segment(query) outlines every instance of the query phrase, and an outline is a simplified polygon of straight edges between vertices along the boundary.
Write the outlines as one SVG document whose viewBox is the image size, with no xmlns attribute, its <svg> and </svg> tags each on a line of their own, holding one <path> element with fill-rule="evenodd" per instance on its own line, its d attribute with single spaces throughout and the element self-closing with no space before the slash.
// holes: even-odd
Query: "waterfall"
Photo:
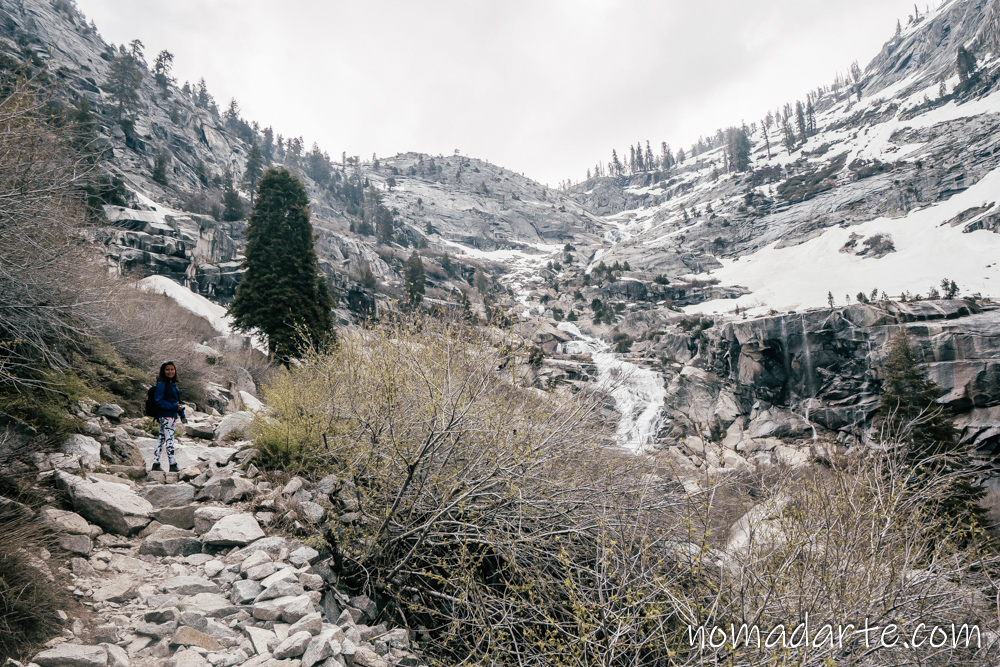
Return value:
<svg viewBox="0 0 1000 667">
<path fill-rule="evenodd" d="M 621 416 L 616 432 L 616 439 L 619 445 L 638 454 L 645 452 L 655 443 L 657 434 L 663 422 L 663 406 L 666 395 L 663 378 L 659 373 L 626 361 L 610 351 L 606 342 L 584 335 L 573 323 L 561 322 L 557 328 L 573 335 L 579 340 L 567 342 L 561 347 L 568 354 L 590 354 L 598 370 L 597 387 L 609 392 L 615 400 L 616 408 Z"/>
<path fill-rule="evenodd" d="M 780 317 L 781 338 L 784 368 L 786 379 L 786 384 L 789 393 L 788 400 L 791 401 L 792 388 L 791 387 L 792 372 L 791 363 L 791 355 L 789 347 L 786 320 L 785 316 Z"/>
<path fill-rule="evenodd" d="M 806 368 L 805 367 L 806 374 L 805 381 L 808 394 L 804 415 L 807 422 L 809 422 L 811 404 L 816 392 L 810 346 L 808 336 L 808 330 L 804 315 L 800 315 L 800 320 L 802 331 L 804 356 Z M 814 427 L 814 441 L 816 438 L 816 433 Z"/>
</svg>

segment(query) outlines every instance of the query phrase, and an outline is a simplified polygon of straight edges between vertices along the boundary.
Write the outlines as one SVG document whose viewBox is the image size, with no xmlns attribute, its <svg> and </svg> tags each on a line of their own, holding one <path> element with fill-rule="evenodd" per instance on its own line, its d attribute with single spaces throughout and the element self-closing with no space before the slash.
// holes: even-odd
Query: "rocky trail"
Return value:
<svg viewBox="0 0 1000 667">
<path fill-rule="evenodd" d="M 91 612 L 90 618 L 74 618 L 62 611 L 63 635 L 48 642 L 30 663 L 39 667 L 389 667 L 390 665 L 415 666 L 424 663 L 415 653 L 418 632 L 385 624 L 377 603 L 365 595 L 353 595 L 339 586 L 321 546 L 278 534 L 278 526 L 299 535 L 318 535 L 328 513 L 340 514 L 338 520 L 350 522 L 351 485 L 331 476 L 314 483 L 281 473 L 268 477 L 251 463 L 259 453 L 246 441 L 230 442 L 247 425 L 251 412 L 235 412 L 225 416 L 192 413 L 176 446 L 180 473 L 149 472 L 155 440 L 136 427 L 140 420 L 123 418 L 118 406 L 80 406 L 93 413 L 88 425 L 104 447 L 141 454 L 146 466 L 101 466 L 101 444 L 97 438 L 82 434 L 71 437 L 59 453 L 36 455 L 39 483 L 49 479 L 65 491 L 74 511 L 57 508 L 55 499 L 37 511 L 7 499 L 5 509 L 29 515 L 55 530 L 66 558 L 40 553 L 36 566 L 49 577 L 59 570 L 72 581 L 70 592 Z"/>
</svg>

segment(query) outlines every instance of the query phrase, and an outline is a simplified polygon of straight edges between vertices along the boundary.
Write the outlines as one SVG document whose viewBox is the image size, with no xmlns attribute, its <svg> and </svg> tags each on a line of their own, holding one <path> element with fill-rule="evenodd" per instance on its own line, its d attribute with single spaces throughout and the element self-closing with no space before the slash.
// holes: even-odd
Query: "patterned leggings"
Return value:
<svg viewBox="0 0 1000 667">
<path fill-rule="evenodd" d="M 176 422 L 176 418 L 172 417 L 159 417 L 159 441 L 154 452 L 154 463 L 160 464 L 161 449 L 165 445 L 169 463 L 172 465 L 176 463 L 174 445 L 174 438 Z"/>
</svg>

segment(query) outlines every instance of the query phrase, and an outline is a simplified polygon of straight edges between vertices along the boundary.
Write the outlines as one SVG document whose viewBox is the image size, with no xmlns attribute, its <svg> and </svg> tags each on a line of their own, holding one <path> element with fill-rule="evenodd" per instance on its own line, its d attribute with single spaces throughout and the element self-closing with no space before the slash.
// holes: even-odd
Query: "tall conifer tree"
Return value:
<svg viewBox="0 0 1000 667">
<path fill-rule="evenodd" d="M 305 343 L 322 343 L 333 331 L 331 311 L 334 304 L 325 278 L 320 271 L 313 243 L 313 234 L 306 191 L 301 182 L 286 170 L 269 169 L 260 181 L 258 198 L 249 220 L 245 265 L 246 271 L 229 310 L 237 327 L 245 331 L 258 329 L 268 335 L 270 355 L 285 359 L 299 354 Z"/>
</svg>

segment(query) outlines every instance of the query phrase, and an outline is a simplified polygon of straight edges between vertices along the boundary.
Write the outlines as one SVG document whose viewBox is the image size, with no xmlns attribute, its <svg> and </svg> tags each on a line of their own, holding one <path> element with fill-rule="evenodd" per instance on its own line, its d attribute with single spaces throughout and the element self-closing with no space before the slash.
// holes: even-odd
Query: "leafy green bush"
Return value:
<svg viewBox="0 0 1000 667">
<path fill-rule="evenodd" d="M 158 420 L 152 417 L 146 417 L 138 424 L 138 428 L 148 433 L 153 437 L 158 437 L 159 431 Z"/>
</svg>

